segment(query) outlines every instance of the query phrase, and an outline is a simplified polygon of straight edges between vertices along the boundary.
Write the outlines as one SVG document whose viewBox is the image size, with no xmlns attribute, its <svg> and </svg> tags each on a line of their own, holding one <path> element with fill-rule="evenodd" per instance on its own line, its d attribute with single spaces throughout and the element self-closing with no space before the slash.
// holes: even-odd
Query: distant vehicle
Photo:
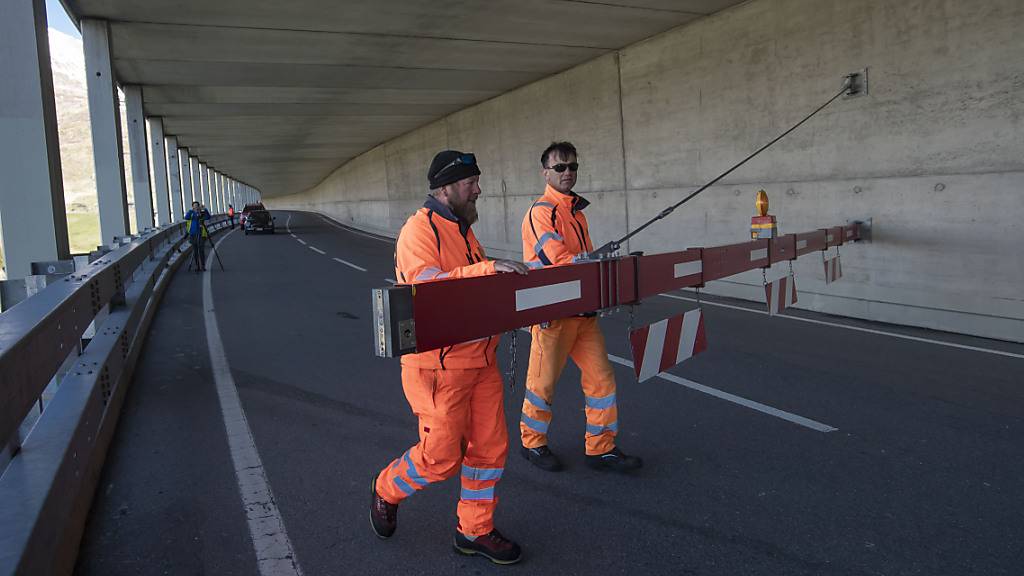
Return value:
<svg viewBox="0 0 1024 576">
<path fill-rule="evenodd" d="M 275 233 L 275 228 L 274 219 L 270 212 L 266 210 L 252 209 L 248 214 L 242 226 L 245 234 L 247 235 L 251 232 L 264 232 Z"/>
<path fill-rule="evenodd" d="M 265 206 L 261 203 L 249 203 L 244 206 L 241 212 L 239 219 L 239 223 L 240 227 L 244 230 L 246 221 L 249 213 L 254 210 L 266 210 Z"/>
</svg>

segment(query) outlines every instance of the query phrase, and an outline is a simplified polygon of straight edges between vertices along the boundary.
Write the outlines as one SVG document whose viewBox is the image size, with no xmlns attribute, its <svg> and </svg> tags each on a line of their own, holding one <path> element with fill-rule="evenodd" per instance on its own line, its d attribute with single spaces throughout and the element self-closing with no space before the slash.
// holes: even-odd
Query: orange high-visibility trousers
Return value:
<svg viewBox="0 0 1024 576">
<path fill-rule="evenodd" d="M 443 370 L 402 367 L 403 389 L 413 412 L 419 419 L 419 442 L 394 461 L 377 476 L 376 485 L 378 494 L 393 505 L 430 484 L 447 479 L 461 472 L 461 495 L 458 506 L 459 531 L 468 536 L 485 535 L 493 530 L 493 514 L 498 500 L 494 490 L 502 475 L 508 447 L 508 434 L 503 409 L 503 380 L 496 366 L 477 369 L 453 369 Z"/>
<path fill-rule="evenodd" d="M 613 370 L 607 356 L 605 341 L 596 317 L 573 317 L 551 322 L 546 329 L 536 325 L 531 328 L 532 340 L 525 395 L 520 426 L 523 447 L 534 448 L 547 444 L 547 431 L 552 419 L 551 406 L 556 384 L 570 356 L 581 371 L 581 384 L 585 396 L 586 430 L 585 439 L 586 455 L 603 454 L 613 449 L 618 430 L 615 380 Z"/>
</svg>

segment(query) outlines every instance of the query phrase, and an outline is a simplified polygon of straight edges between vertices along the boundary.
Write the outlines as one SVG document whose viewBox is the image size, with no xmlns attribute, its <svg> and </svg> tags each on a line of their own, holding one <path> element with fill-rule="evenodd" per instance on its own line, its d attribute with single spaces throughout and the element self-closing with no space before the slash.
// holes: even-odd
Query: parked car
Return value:
<svg viewBox="0 0 1024 576">
<path fill-rule="evenodd" d="M 275 219 L 268 210 L 259 210 L 255 209 L 250 211 L 245 219 L 243 226 L 244 233 L 247 235 L 251 232 L 264 232 L 275 233 Z"/>
<path fill-rule="evenodd" d="M 239 224 L 242 229 L 245 230 L 245 223 L 247 219 L 250 212 L 256 210 L 260 210 L 265 211 L 266 209 L 262 203 L 249 203 L 244 206 L 240 214 L 239 219 Z"/>
</svg>

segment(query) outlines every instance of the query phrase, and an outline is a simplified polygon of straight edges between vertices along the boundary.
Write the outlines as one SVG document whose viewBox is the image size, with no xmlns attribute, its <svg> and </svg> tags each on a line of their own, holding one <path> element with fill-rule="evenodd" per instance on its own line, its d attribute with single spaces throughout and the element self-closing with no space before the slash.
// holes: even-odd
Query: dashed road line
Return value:
<svg viewBox="0 0 1024 576">
<path fill-rule="evenodd" d="M 300 238 L 297 238 L 297 241 L 302 244 L 305 245 L 307 245 L 307 242 L 304 240 Z"/>
<path fill-rule="evenodd" d="M 340 263 L 348 266 L 363 272 L 367 272 L 367 269 L 344 260 L 340 258 L 335 257 L 333 260 Z"/>
<path fill-rule="evenodd" d="M 661 372 L 656 377 L 708 395 L 802 426 L 823 433 L 832 432 L 839 429 L 823 423 L 732 394 L 665 372 Z M 632 361 L 608 353 L 609 361 L 633 369 L 634 365 Z M 529 333 L 529 329 L 521 328 L 523 332 Z"/>
<path fill-rule="evenodd" d="M 324 255 L 327 253 L 322 250 L 314 246 L 308 246 L 309 249 L 318 253 L 322 255 Z"/>
</svg>

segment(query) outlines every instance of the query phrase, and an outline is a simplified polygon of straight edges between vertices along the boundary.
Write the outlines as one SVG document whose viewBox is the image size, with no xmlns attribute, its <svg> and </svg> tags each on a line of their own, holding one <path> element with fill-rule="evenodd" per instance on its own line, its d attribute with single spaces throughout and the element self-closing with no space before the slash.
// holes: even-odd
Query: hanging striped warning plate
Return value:
<svg viewBox="0 0 1024 576">
<path fill-rule="evenodd" d="M 842 271 L 840 257 L 838 254 L 832 258 L 824 260 L 825 280 L 827 285 L 841 278 L 842 276 Z"/>
<path fill-rule="evenodd" d="M 793 275 L 787 275 L 765 285 L 766 297 L 769 315 L 774 315 L 779 313 L 786 308 L 797 302 L 797 296 L 795 286 L 795 280 Z"/>
<path fill-rule="evenodd" d="M 707 347 L 702 312 L 699 308 L 632 331 L 629 335 L 637 380 L 642 382 L 704 351 Z"/>
</svg>

